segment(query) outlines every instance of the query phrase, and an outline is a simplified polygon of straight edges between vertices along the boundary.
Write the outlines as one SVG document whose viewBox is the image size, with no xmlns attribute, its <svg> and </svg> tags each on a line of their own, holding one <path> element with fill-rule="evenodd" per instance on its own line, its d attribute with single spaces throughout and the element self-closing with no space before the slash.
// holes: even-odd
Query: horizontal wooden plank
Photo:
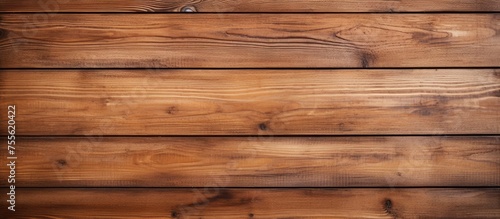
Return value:
<svg viewBox="0 0 500 219">
<path fill-rule="evenodd" d="M 370 187 L 449 186 L 500 186 L 500 136 L 496 137 L 317 137 L 313 138 L 295 137 L 153 137 L 128 138 L 118 137 L 45 138 L 20 138 L 16 143 L 18 160 L 16 166 L 19 171 L 16 175 L 16 186 L 29 187 L 200 187 L 208 186 L 219 187 Z M 8 176 L 9 168 L 1 168 L 0 175 Z M 7 181 L 0 181 L 1 186 L 7 186 Z"/>
<path fill-rule="evenodd" d="M 273 14 L 204 14 L 200 15 L 182 14 L 0 14 L 0 68 L 91 68 L 95 67 L 114 68 L 156 68 L 311 68 L 316 67 L 327 68 L 412 67 L 494 67 L 500 64 L 500 35 L 496 34 L 500 29 L 500 16 L 496 14 L 285 14 L 277 16 Z"/>
<path fill-rule="evenodd" d="M 230 1 L 210 0 L 197 1 L 193 0 L 171 0 L 167 1 L 149 0 L 108 0 L 104 1 L 82 0 L 48 0 L 44 1 L 34 0 L 4 0 L 0 2 L 0 12 L 42 12 L 46 13 L 63 12 L 178 12 L 183 11 L 183 8 L 189 8 L 198 12 L 415 12 L 446 11 L 450 12 L 463 11 L 479 11 L 483 12 L 488 11 L 492 12 L 496 11 L 500 11 L 500 3 L 495 0 L 402 0 L 395 1 L 379 0 L 344 0 L 328 1 L 306 0 L 234 0 Z"/>
<path fill-rule="evenodd" d="M 497 69 L 403 70 L 3 70 L 0 74 L 1 113 L 0 124 L 7 124 L 7 105 L 16 105 L 16 135 L 279 135 L 306 134 L 314 135 L 336 134 L 500 134 L 500 77 Z M 7 134 L 7 129 L 1 129 L 0 134 Z"/>
<path fill-rule="evenodd" d="M 354 218 L 500 218 L 500 189 L 494 189 L 221 189 L 217 188 L 193 189 L 107 189 L 16 189 L 16 212 L 8 212 L 5 200 L 1 204 L 1 214 L 18 218 L 30 217 L 43 218 L 199 218 Z"/>
</svg>

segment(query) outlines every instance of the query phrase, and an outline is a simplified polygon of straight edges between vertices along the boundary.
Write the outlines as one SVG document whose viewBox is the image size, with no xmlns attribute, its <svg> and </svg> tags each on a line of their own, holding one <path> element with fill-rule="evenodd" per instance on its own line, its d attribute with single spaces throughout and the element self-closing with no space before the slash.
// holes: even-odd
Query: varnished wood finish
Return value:
<svg viewBox="0 0 500 219">
<path fill-rule="evenodd" d="M 496 189 L 249 189 L 194 188 L 190 189 L 143 189 L 139 188 L 117 189 L 61 189 L 18 189 L 18 195 L 20 204 L 15 214 L 17 218 L 31 217 L 42 218 L 172 218 L 176 219 L 195 218 L 219 219 L 224 218 L 264 218 L 268 219 L 273 218 L 496 218 L 500 217 L 500 191 Z M 1 205 L 1 213 L 6 213 L 5 200 Z"/>
<path fill-rule="evenodd" d="M 365 218 L 500 218 L 500 34 L 500 0 L 101 0 L 0 0 L 0 143 L 0 180 L 0 218 L 99 218 L 246 219 Z M 7 155 L 7 108 L 16 104 L 16 170 L 4 166 L 14 160 Z M 15 177 L 16 213 L 7 209 L 10 187 L 7 177 L 13 173 Z"/>
<path fill-rule="evenodd" d="M 280 135 L 303 134 L 315 135 L 328 134 L 499 134 L 500 80 L 498 69 L 469 69 L 439 70 L 429 69 L 425 70 L 4 70 L 0 74 L 1 109 L 7 109 L 8 104 L 15 104 L 19 110 L 16 118 L 18 135 Z M 6 117 L 0 117 L 1 124 L 7 124 Z M 7 129 L 0 132 L 6 134 Z"/>
<path fill-rule="evenodd" d="M 471 11 L 484 12 L 491 12 L 500 11 L 500 3 L 495 0 L 399 0 L 395 1 L 379 0 L 228 0 L 224 1 L 218 0 L 109 0 L 102 1 L 87 0 L 4 0 L 0 2 L 0 12 L 178 12 L 187 7 L 193 9 L 198 12 L 428 12 L 432 11 L 443 12 Z"/>
<path fill-rule="evenodd" d="M 279 14 L 206 14 L 200 15 L 182 14 L 0 14 L 0 53 L 5 55 L 0 56 L 0 68 L 91 68 L 95 67 L 118 68 L 152 68 L 156 67 L 173 68 L 317 68 L 421 67 L 494 67 L 500 65 L 500 57 L 499 16 L 495 14 Z"/>
<path fill-rule="evenodd" d="M 212 186 L 217 187 L 382 187 L 437 186 L 500 186 L 500 136 L 494 137 L 319 137 L 312 138 L 296 137 L 153 137 L 128 138 L 120 137 L 20 138 L 17 144 L 21 158 L 17 167 L 20 170 L 16 177 L 18 187 L 190 187 Z M 1 168 L 0 174 L 8 176 L 8 168 Z M 1 181 L 1 185 L 6 185 L 6 181 Z"/>
</svg>

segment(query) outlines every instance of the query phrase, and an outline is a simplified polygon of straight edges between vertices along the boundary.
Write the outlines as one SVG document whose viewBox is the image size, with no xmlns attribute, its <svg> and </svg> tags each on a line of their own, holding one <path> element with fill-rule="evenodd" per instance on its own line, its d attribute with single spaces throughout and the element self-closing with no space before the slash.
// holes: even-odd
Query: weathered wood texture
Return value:
<svg viewBox="0 0 500 219">
<path fill-rule="evenodd" d="M 279 14 L 205 14 L 201 15 L 183 14 L 0 14 L 0 68 L 72 68 L 93 67 L 126 68 L 132 67 L 199 68 L 211 67 L 218 68 L 291 68 L 332 67 L 363 68 L 374 67 L 494 67 L 500 65 L 500 21 L 499 14 Z"/>
<path fill-rule="evenodd" d="M 7 212 L 6 201 L 1 202 L 0 212 L 4 215 L 14 215 L 18 218 L 30 217 L 45 218 L 171 218 L 177 219 L 192 218 L 315 218 L 496 218 L 500 217 L 500 191 L 496 189 L 250 189 L 220 189 L 216 188 L 204 189 L 111 189 L 17 189 L 19 205 L 15 213 Z"/>
<path fill-rule="evenodd" d="M 500 137 L 318 137 L 314 138 L 296 137 L 173 137 L 163 138 L 83 137 L 81 138 L 20 138 L 17 143 L 19 158 L 17 166 L 16 186 L 31 187 L 204 187 L 352 187 L 465 186 L 500 186 Z M 1 168 L 0 174 L 8 176 L 8 168 Z M 7 181 L 0 181 L 1 185 L 6 185 Z"/>
<path fill-rule="evenodd" d="M 0 74 L 1 111 L 5 111 L 8 105 L 15 104 L 17 108 L 16 129 L 19 135 L 280 135 L 303 134 L 317 135 L 326 134 L 500 134 L 500 128 L 500 75 L 497 69 L 468 69 L 430 70 L 3 70 Z M 7 124 L 7 116 L 0 118 L 0 124 Z M 6 134 L 8 129 L 2 129 L 1 133 Z"/>
<path fill-rule="evenodd" d="M 229 1 L 213 0 L 143 0 L 139 1 L 135 0 L 108 0 L 104 1 L 86 0 L 4 0 L 0 2 L 0 12 L 178 12 L 187 7 L 199 12 L 413 12 L 446 11 L 450 12 L 463 11 L 479 11 L 483 12 L 488 11 L 492 12 L 496 11 L 500 11 L 500 5 L 499 1 L 493 0 L 399 0 L 395 1 L 379 0 L 233 0 Z"/>
</svg>

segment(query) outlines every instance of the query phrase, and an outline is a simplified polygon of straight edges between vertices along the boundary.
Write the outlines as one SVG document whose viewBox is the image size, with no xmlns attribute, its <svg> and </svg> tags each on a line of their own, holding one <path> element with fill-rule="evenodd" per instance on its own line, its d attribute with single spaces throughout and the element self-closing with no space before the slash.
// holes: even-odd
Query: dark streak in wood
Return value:
<svg viewBox="0 0 500 219">
<path fill-rule="evenodd" d="M 413 113 L 418 114 L 422 116 L 429 116 L 433 114 L 433 110 L 423 107 L 425 108 L 418 109 L 414 111 L 413 112 Z"/>
<path fill-rule="evenodd" d="M 368 52 L 362 52 L 360 57 L 361 67 L 364 68 L 369 68 L 371 64 L 372 63 L 374 62 L 376 57 L 370 53 Z"/>
<path fill-rule="evenodd" d="M 495 97 L 500 97 L 500 90 L 496 90 L 492 92 L 492 96 Z"/>
<path fill-rule="evenodd" d="M 179 213 L 177 211 L 173 210 L 172 212 L 171 210 L 171 217 L 174 218 L 178 218 L 179 217 Z"/>
<path fill-rule="evenodd" d="M 4 29 L 0 28 L 0 41 L 8 37 L 8 31 Z"/>
<path fill-rule="evenodd" d="M 398 218 L 398 215 L 393 208 L 393 202 L 389 199 L 385 199 L 384 202 L 384 210 L 386 213 L 394 218 Z"/>
<path fill-rule="evenodd" d="M 166 110 L 167 114 L 174 115 L 178 113 L 179 111 L 177 107 L 176 106 L 172 106 L 170 107 Z"/>
<path fill-rule="evenodd" d="M 63 168 L 67 166 L 68 165 L 66 161 L 67 160 L 61 159 L 57 160 L 56 163 L 58 168 Z"/>
<path fill-rule="evenodd" d="M 493 71 L 493 75 L 497 78 L 500 79 L 500 69 L 494 69 Z"/>
</svg>

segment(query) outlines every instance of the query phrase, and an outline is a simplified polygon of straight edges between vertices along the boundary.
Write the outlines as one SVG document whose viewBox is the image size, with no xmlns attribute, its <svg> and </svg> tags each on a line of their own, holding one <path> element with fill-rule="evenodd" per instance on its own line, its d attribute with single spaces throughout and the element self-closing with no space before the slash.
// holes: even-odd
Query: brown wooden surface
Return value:
<svg viewBox="0 0 500 219">
<path fill-rule="evenodd" d="M 18 135 L 225 135 L 360 134 L 499 134 L 500 80 L 498 69 L 469 69 L 439 70 L 429 69 L 425 70 L 3 70 L 0 75 L 1 110 L 5 111 L 8 105 L 15 104 L 17 108 L 16 129 Z M 7 124 L 7 117 L 0 117 L 1 124 Z M 6 134 L 8 129 L 2 129 L 1 133 Z"/>
<path fill-rule="evenodd" d="M 347 67 L 358 68 L 381 67 L 492 67 L 500 65 L 500 55 L 499 14 L 279 14 L 205 14 L 201 15 L 185 14 L 0 14 L 0 53 L 5 55 L 0 56 L 0 68 L 91 68 L 95 67 L 118 68 L 150 68 L 154 67 L 175 68 L 309 68 L 322 67 L 326 68 Z"/>
<path fill-rule="evenodd" d="M 500 11 L 500 5 L 499 1 L 493 0 L 399 0 L 395 1 L 379 0 L 232 0 L 228 1 L 214 0 L 141 0 L 107 0 L 103 1 L 87 0 L 4 0 L 0 2 L 0 12 L 180 12 L 184 7 L 189 7 L 199 12 L 423 12 L 436 11 L 440 12 L 445 11 L 451 12 L 455 11 L 488 11 L 492 12 L 496 11 Z"/>
<path fill-rule="evenodd" d="M 9 168 L 0 168 L 1 218 L 136 218 L 213 219 L 246 218 L 500 218 L 500 34 L 500 0 L 141 0 L 0 0 L 0 121 L 0 165 L 7 165 L 7 105 L 16 105 L 16 213 L 7 210 Z M 178 13 L 187 9 L 201 13 Z"/>
<path fill-rule="evenodd" d="M 18 218 L 30 217 L 43 218 L 175 218 L 250 218 L 410 218 L 500 218 L 500 191 L 496 189 L 250 189 L 221 189 L 217 188 L 203 189 L 143 189 L 139 188 L 117 189 L 104 188 L 100 189 L 41 189 L 17 189 L 20 204 L 15 214 L 6 211 L 6 201 L 2 202 L 0 212 L 4 215 L 14 215 Z"/>
<path fill-rule="evenodd" d="M 495 137 L 317 137 L 313 138 L 293 137 L 170 137 L 163 138 L 153 137 L 128 138 L 120 137 L 20 138 L 17 143 L 19 157 L 17 167 L 19 171 L 16 177 L 18 187 L 200 187 L 208 186 L 219 187 L 375 187 L 444 186 L 500 186 L 500 136 Z M 0 175 L 8 175 L 8 168 L 1 168 Z M 6 186 L 7 181 L 1 181 L 1 186 Z"/>
</svg>

